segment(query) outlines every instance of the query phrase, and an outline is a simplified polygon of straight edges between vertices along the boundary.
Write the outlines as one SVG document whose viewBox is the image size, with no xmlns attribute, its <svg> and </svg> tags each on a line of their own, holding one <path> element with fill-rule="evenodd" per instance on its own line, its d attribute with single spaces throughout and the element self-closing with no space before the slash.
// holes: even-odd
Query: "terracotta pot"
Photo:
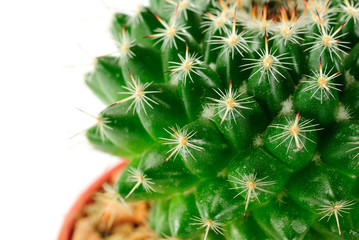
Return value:
<svg viewBox="0 0 359 240">
<path fill-rule="evenodd" d="M 127 161 L 121 161 L 120 163 L 104 173 L 85 190 L 79 197 L 67 214 L 65 218 L 58 237 L 58 240 L 70 240 L 73 232 L 76 221 L 82 216 L 84 207 L 92 201 L 93 194 L 101 190 L 104 183 L 108 182 L 114 174 L 118 174 L 127 164 Z"/>
</svg>

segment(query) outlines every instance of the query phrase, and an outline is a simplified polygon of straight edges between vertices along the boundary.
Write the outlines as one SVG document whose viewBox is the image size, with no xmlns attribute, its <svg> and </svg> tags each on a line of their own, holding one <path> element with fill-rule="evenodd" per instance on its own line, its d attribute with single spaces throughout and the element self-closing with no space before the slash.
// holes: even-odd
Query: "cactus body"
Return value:
<svg viewBox="0 0 359 240">
<path fill-rule="evenodd" d="M 86 132 L 89 140 L 99 150 L 132 159 L 115 184 L 115 189 L 124 201 L 145 200 L 153 201 L 150 217 L 150 225 L 162 239 L 359 239 L 359 44 L 358 40 L 359 18 L 359 3 L 352 1 L 305 1 L 297 6 L 291 0 L 279 5 L 275 2 L 228 1 L 150 0 L 150 7 L 140 7 L 134 17 L 116 13 L 111 26 L 111 33 L 119 48 L 119 56 L 98 57 L 93 72 L 85 76 L 87 84 L 102 101 L 109 106 L 98 115 L 98 124 Z"/>
</svg>

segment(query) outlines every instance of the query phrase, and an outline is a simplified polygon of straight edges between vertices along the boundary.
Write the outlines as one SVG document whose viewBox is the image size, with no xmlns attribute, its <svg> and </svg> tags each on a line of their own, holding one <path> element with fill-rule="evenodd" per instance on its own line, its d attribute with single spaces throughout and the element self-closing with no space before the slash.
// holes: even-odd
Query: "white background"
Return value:
<svg viewBox="0 0 359 240">
<path fill-rule="evenodd" d="M 115 47 L 107 30 L 114 10 L 106 8 L 102 0 L 66 0 L 58 1 L 32 0 L 9 0 L 0 2 L 0 168 L 0 239 L 30 239 L 47 240 L 56 239 L 64 216 L 76 198 L 93 180 L 110 166 L 117 162 L 117 158 L 93 150 L 82 135 L 69 140 L 71 136 L 94 124 L 95 120 L 77 110 L 77 107 L 95 115 L 105 107 L 86 87 L 83 80 L 84 72 L 91 70 L 92 58 L 115 51 Z M 134 9 L 138 2 L 133 0 L 105 0 L 108 5 L 124 10 Z M 89 64 L 87 66 L 68 67 L 80 64 Z"/>
</svg>

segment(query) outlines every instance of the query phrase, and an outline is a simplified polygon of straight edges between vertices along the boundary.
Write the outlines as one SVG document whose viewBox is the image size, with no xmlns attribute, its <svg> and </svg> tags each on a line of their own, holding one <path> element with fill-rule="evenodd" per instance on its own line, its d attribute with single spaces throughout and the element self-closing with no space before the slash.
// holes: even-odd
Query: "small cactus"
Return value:
<svg viewBox="0 0 359 240">
<path fill-rule="evenodd" d="M 98 123 L 86 131 L 88 140 L 95 148 L 130 160 L 115 185 L 116 200 L 123 203 L 138 200 L 153 201 L 149 222 L 160 239 L 228 239 L 359 239 L 359 3 L 355 0 L 272 1 L 220 0 L 150 0 L 150 7 L 139 6 L 134 16 L 118 13 L 114 14 L 110 30 L 118 47 L 118 54 L 98 57 L 92 72 L 86 75 L 86 83 L 107 106 L 96 118 Z"/>
</svg>

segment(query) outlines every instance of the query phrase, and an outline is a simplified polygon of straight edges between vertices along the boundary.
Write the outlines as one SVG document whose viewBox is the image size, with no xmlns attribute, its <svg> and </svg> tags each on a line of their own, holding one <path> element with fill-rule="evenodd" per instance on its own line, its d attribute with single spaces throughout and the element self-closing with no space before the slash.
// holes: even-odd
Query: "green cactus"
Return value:
<svg viewBox="0 0 359 240">
<path fill-rule="evenodd" d="M 171 0 L 150 0 L 150 7 L 140 7 L 134 17 L 116 13 L 112 22 L 111 32 L 119 50 L 119 55 L 98 57 L 93 72 L 86 75 L 86 82 L 96 95 L 109 106 L 98 115 L 98 123 L 87 132 L 88 139 L 95 148 L 130 160 L 114 187 L 121 201 L 149 200 L 153 202 L 149 222 L 160 238 L 171 239 L 359 239 L 359 7 L 358 1 L 305 1 L 298 4 L 294 1 L 277 1 Z"/>
</svg>

